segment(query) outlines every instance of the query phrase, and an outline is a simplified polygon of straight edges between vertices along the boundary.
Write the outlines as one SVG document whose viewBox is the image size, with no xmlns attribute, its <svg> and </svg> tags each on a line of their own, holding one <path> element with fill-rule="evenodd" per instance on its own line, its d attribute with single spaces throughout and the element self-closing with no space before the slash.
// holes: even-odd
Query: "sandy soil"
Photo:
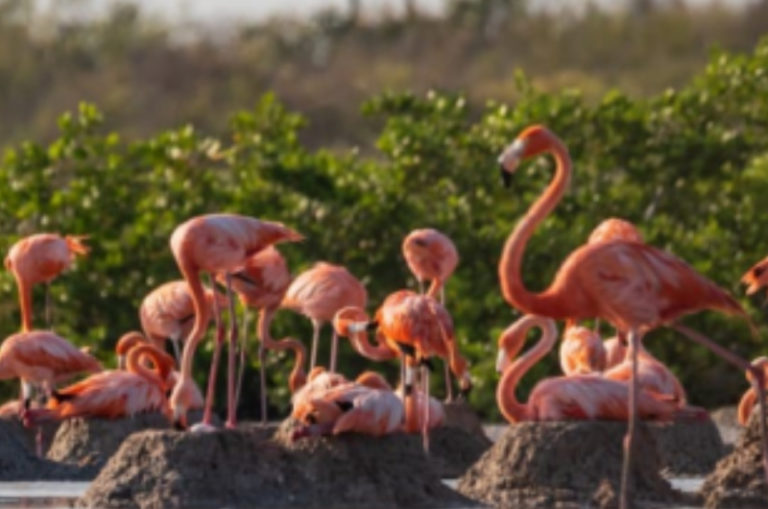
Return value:
<svg viewBox="0 0 768 509">
<path fill-rule="evenodd" d="M 758 413 L 756 410 L 752 415 L 747 428 L 736 444 L 733 451 L 718 463 L 714 472 L 708 476 L 702 488 L 702 493 L 705 497 L 706 507 L 761 508 L 768 508 L 768 487 L 766 483 L 762 463 L 761 438 Z"/>
<path fill-rule="evenodd" d="M 498 507 L 525 507 L 584 506 L 613 507 L 617 502 L 618 485 L 620 478 L 622 451 L 621 444 L 626 427 L 623 423 L 603 422 L 557 422 L 513 424 L 503 435 L 459 481 L 458 490 L 470 498 Z M 658 473 L 660 465 L 652 435 L 642 425 L 640 436 L 635 472 L 635 499 L 667 503 L 680 502 L 680 497 Z"/>
<path fill-rule="evenodd" d="M 130 436 L 110 460 L 78 504 L 91 507 L 374 507 L 447 507 L 466 506 L 467 501 L 443 485 L 438 474 L 430 465 L 420 448 L 413 446 L 413 437 L 394 435 L 378 439 L 357 435 L 290 441 L 283 432 L 270 439 L 269 433 L 250 425 L 239 430 L 197 434 L 168 431 L 147 431 Z"/>
</svg>

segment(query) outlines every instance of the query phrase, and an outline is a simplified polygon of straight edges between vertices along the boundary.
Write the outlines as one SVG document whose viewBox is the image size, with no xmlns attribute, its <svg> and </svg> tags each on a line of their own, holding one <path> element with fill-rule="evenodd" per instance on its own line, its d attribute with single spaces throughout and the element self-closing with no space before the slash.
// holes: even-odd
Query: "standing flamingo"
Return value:
<svg viewBox="0 0 768 509">
<path fill-rule="evenodd" d="M 166 380 L 174 364 L 174 359 L 153 345 L 146 343 L 133 346 L 127 354 L 126 370 L 105 371 L 91 376 L 59 391 L 49 400 L 47 408 L 31 410 L 26 417 L 25 422 L 34 424 L 44 420 L 58 420 L 75 417 L 94 417 L 112 419 L 132 416 L 139 413 L 157 411 L 164 413 L 170 419 L 170 412 L 166 395 Z M 141 360 L 146 357 L 153 363 L 155 369 L 148 369 Z"/>
<path fill-rule="evenodd" d="M 628 416 L 629 384 L 589 374 L 545 378 L 532 389 L 526 404 L 518 402 L 515 393 L 518 383 L 528 370 L 552 349 L 557 339 L 557 328 L 552 319 L 534 315 L 525 315 L 506 329 L 499 337 L 500 364 L 496 366 L 503 374 L 497 388 L 497 401 L 501 412 L 510 423 L 525 421 L 598 419 L 607 420 L 626 420 Z M 676 404 L 655 397 L 642 389 L 638 394 L 638 411 L 643 418 L 670 419 L 675 416 Z M 542 336 L 535 346 L 518 358 L 514 359 L 525 341 L 527 332 L 534 327 L 541 327 Z"/>
<path fill-rule="evenodd" d="M 367 301 L 367 292 L 361 282 L 356 278 L 344 267 L 323 262 L 318 262 L 313 267 L 297 276 L 289 287 L 284 298 L 282 306 L 307 316 L 313 323 L 313 335 L 310 362 L 310 369 L 316 366 L 319 335 L 322 325 L 326 322 L 331 321 L 338 310 L 346 306 L 357 306 L 365 309 Z M 338 338 L 334 330 L 332 341 L 329 367 L 330 371 L 335 372 L 338 343 Z"/>
<path fill-rule="evenodd" d="M 192 293 L 195 311 L 195 321 L 185 343 L 182 355 L 180 380 L 176 385 L 170 399 L 174 422 L 181 427 L 186 427 L 186 415 L 187 407 L 182 397 L 192 383 L 192 362 L 197 346 L 205 331 L 210 317 L 210 311 L 201 279 L 201 272 L 208 272 L 212 285 L 214 274 L 221 272 L 226 274 L 231 323 L 230 338 L 228 385 L 228 412 L 226 427 L 236 426 L 235 394 L 235 351 L 237 331 L 229 274 L 239 269 L 249 257 L 273 243 L 302 240 L 302 236 L 281 224 L 233 214 L 210 214 L 195 217 L 178 226 L 174 231 L 170 240 L 171 248 L 177 264 Z M 210 377 L 205 409 L 201 429 L 211 429 L 211 409 L 215 372 Z M 217 337 L 214 353 L 214 367 L 221 344 Z M 217 299 L 213 299 L 214 312 L 217 308 Z"/>
<path fill-rule="evenodd" d="M 551 285 L 541 293 L 531 293 L 524 286 L 521 275 L 522 259 L 525 248 L 536 227 L 554 208 L 564 194 L 572 173 L 570 156 L 565 146 L 556 136 L 543 126 L 533 126 L 524 130 L 499 158 L 503 178 L 506 184 L 522 160 L 546 153 L 552 154 L 556 162 L 555 177 L 546 190 L 532 206 L 506 241 L 499 266 L 499 275 L 503 294 L 508 303 L 524 313 L 541 315 L 556 319 L 575 320 L 594 318 L 605 319 L 621 331 L 628 331 L 632 355 L 632 382 L 630 386 L 630 420 L 622 472 L 621 507 L 627 508 L 627 493 L 637 417 L 637 354 L 641 332 L 702 309 L 714 309 L 746 317 L 744 310 L 731 296 L 672 255 L 641 243 L 621 241 L 587 244 L 574 251 L 564 262 Z M 703 336 L 695 337 L 720 356 L 744 369 L 753 369 L 748 363 Z M 758 370 L 754 370 L 758 378 L 762 375 Z"/>
<path fill-rule="evenodd" d="M 439 295 L 440 303 L 445 306 L 444 284 L 455 270 L 459 260 L 457 249 L 449 237 L 435 229 L 418 229 L 409 233 L 405 238 L 402 245 L 403 254 L 409 268 L 419 283 L 420 293 L 424 293 L 423 286 L 423 280 L 432 280 L 427 294 L 435 298 Z M 453 393 L 449 367 L 444 363 L 444 370 L 447 401 L 453 400 Z"/>
<path fill-rule="evenodd" d="M 163 284 L 154 289 L 144 297 L 139 309 L 139 316 L 142 327 L 147 340 L 163 351 L 166 339 L 171 340 L 176 358 L 180 360 L 180 343 L 189 333 L 192 327 L 195 312 L 193 298 L 186 280 L 175 280 Z M 208 307 L 212 306 L 213 290 L 206 288 L 205 293 L 208 303 Z M 226 305 L 225 297 L 216 291 L 220 306 Z"/>
<path fill-rule="evenodd" d="M 31 331 L 33 327 L 32 296 L 32 289 L 35 284 L 42 282 L 46 284 L 46 314 L 47 327 L 51 327 L 51 320 L 49 286 L 50 282 L 69 266 L 76 255 L 86 255 L 90 249 L 83 243 L 85 236 L 62 236 L 50 233 L 30 235 L 17 241 L 10 249 L 5 259 L 5 268 L 12 272 L 18 287 L 22 324 L 22 332 Z"/>
<path fill-rule="evenodd" d="M 260 342 L 259 351 L 261 391 L 261 414 L 263 423 L 267 421 L 267 394 L 266 390 L 265 349 L 284 350 L 293 350 L 295 357 L 294 367 L 289 378 L 289 386 L 292 394 L 307 382 L 304 367 L 306 351 L 302 343 L 292 338 L 286 338 L 276 341 L 271 337 L 270 326 L 273 319 L 291 282 L 291 276 L 284 259 L 276 248 L 269 246 L 249 258 L 240 270 L 232 274 L 232 286 L 246 308 L 251 307 L 260 309 L 257 331 Z M 244 368 L 245 343 L 241 349 L 241 376 Z"/>
</svg>

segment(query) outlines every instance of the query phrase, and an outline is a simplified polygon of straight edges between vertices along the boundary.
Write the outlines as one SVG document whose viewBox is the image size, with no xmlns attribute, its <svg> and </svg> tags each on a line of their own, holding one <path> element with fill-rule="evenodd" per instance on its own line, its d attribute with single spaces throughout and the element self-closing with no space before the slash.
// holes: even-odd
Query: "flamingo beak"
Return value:
<svg viewBox="0 0 768 509">
<path fill-rule="evenodd" d="M 496 369 L 497 373 L 502 373 L 505 369 L 509 362 L 507 357 L 506 352 L 503 348 L 500 348 L 498 352 L 496 364 Z"/>
<path fill-rule="evenodd" d="M 126 355 L 119 355 L 118 358 L 118 369 L 121 370 L 125 370 L 126 361 L 125 356 Z"/>
<path fill-rule="evenodd" d="M 500 165 L 500 174 L 502 181 L 502 183 L 505 188 L 510 188 L 511 186 L 512 178 L 512 174 L 506 171 L 505 167 L 503 165 Z"/>
</svg>

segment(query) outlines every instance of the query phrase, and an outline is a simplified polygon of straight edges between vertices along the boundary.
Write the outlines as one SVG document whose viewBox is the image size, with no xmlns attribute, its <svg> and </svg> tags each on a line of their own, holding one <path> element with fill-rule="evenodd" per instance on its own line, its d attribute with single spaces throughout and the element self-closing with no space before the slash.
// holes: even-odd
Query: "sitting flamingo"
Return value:
<svg viewBox="0 0 768 509">
<path fill-rule="evenodd" d="M 739 403 L 737 413 L 738 422 L 743 426 L 747 425 L 750 416 L 753 410 L 757 397 L 757 393 L 754 388 L 755 381 L 753 375 L 747 370 L 746 375 L 747 379 L 752 385 L 743 395 Z M 768 380 L 768 357 L 759 357 L 752 362 L 752 366 L 762 369 L 766 376 L 763 380 Z"/>
<path fill-rule="evenodd" d="M 527 403 L 519 403 L 515 395 L 516 387 L 521 377 L 555 345 L 558 331 L 553 320 L 535 315 L 525 315 L 503 332 L 499 339 L 499 348 L 506 353 L 500 354 L 498 368 L 503 374 L 497 388 L 497 401 L 502 414 L 511 424 L 522 421 L 599 419 L 604 420 L 627 420 L 629 416 L 628 406 L 629 388 L 627 383 L 608 379 L 592 374 L 548 378 L 538 383 L 531 392 Z M 676 414 L 677 406 L 673 403 L 654 396 L 651 392 L 640 389 L 637 400 L 639 416 L 648 419 L 672 419 Z M 535 346 L 513 362 L 510 361 L 521 349 L 528 331 L 535 326 L 542 328 L 542 337 Z"/>
<path fill-rule="evenodd" d="M 157 411 L 164 413 L 171 421 L 171 414 L 166 392 L 170 387 L 166 380 L 174 364 L 173 358 L 150 344 L 143 344 L 132 347 L 127 357 L 126 370 L 105 371 L 91 376 L 59 391 L 50 399 L 46 408 L 29 410 L 24 421 L 32 424 L 45 420 L 58 420 L 80 416 L 113 419 L 132 416 L 139 413 Z M 147 357 L 154 366 L 153 370 L 144 366 L 143 357 Z"/>
<path fill-rule="evenodd" d="M 570 325 L 565 329 L 559 352 L 559 360 L 563 373 L 567 375 L 584 374 L 603 371 L 606 365 L 606 352 L 602 339 L 598 333 L 583 326 Z"/>
</svg>

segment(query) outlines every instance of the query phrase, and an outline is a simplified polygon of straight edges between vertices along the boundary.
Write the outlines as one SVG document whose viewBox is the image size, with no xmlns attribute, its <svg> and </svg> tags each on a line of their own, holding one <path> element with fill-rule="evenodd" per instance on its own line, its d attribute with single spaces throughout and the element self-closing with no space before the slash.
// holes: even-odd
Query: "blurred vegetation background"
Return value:
<svg viewBox="0 0 768 509">
<path fill-rule="evenodd" d="M 638 223 L 648 243 L 667 249 L 740 297 L 739 276 L 768 250 L 762 235 L 768 225 L 762 206 L 768 183 L 768 42 L 758 42 L 768 23 L 768 2 L 749 3 L 738 9 L 715 3 L 693 7 L 681 2 L 632 1 L 622 9 L 587 8 L 571 12 L 533 10 L 522 0 L 454 0 L 443 17 L 425 16 L 409 1 L 405 16 L 362 17 L 354 0 L 346 11 L 326 11 L 305 20 L 276 20 L 234 28 L 227 34 L 189 33 L 142 16 L 134 5 L 118 5 L 106 19 L 77 20 L 66 13 L 67 2 L 41 15 L 25 0 L 0 0 L 0 146 L 6 146 L 0 166 L 0 245 L 5 249 L 21 236 L 44 230 L 91 235 L 92 254 L 52 284 L 56 307 L 55 330 L 81 345 L 92 345 L 108 366 L 114 362 L 110 351 L 121 333 L 139 327 L 137 308 L 144 295 L 158 284 L 179 277 L 167 243 L 174 226 L 193 215 L 224 210 L 286 222 L 306 235 L 306 242 L 281 248 L 296 273 L 318 259 L 344 264 L 367 284 L 372 310 L 390 292 L 414 284 L 400 253 L 400 241 L 413 227 L 436 227 L 455 239 L 462 260 L 446 290 L 462 349 L 470 359 L 476 388 L 470 400 L 485 418 L 496 418 L 494 361 L 497 334 L 518 315 L 504 303 L 498 290 L 497 263 L 504 239 L 551 176 L 551 161 L 543 159 L 527 166 L 511 191 L 500 188 L 495 158 L 524 125 L 543 121 L 559 134 L 572 151 L 576 172 L 569 194 L 533 238 L 525 258 L 526 284 L 543 289 L 567 254 L 583 242 L 601 219 L 615 214 Z M 693 403 L 711 406 L 732 403 L 747 386 L 742 374 L 668 330 L 650 333 L 646 345 L 680 375 Z M 744 356 L 765 354 L 765 327 L 753 338 L 745 324 L 710 312 L 684 320 Z M 7 335 L 19 328 L 18 305 L 11 275 L 0 275 L 0 325 Z M 288 358 L 270 355 L 271 403 L 281 411 L 287 409 Z M 310 339 L 309 322 L 284 310 L 275 323 L 275 334 Z M 348 376 L 375 366 L 356 356 L 343 342 L 341 368 Z M 520 397 L 539 377 L 556 372 L 553 353 L 524 379 Z M 255 415 L 258 381 L 248 372 L 242 414 Z M 42 289 L 37 289 L 35 310 L 42 326 Z M 327 359 L 330 330 L 325 330 L 320 359 Z M 0 393 L 11 396 L 18 386 L 4 381 Z M 753 306 L 754 320 L 763 323 L 759 306 Z M 207 362 L 198 360 L 200 382 Z M 394 380 L 395 365 L 384 368 Z"/>
</svg>

